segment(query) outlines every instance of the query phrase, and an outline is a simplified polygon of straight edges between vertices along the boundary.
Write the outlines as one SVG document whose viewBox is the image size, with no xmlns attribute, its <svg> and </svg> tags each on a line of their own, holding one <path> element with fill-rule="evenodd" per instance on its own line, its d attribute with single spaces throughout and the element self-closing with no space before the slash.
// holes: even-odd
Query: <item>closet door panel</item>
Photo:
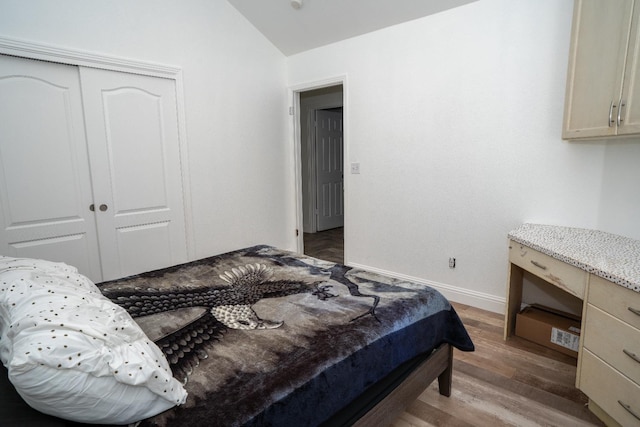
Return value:
<svg viewBox="0 0 640 427">
<path fill-rule="evenodd" d="M 75 266 L 84 274 L 95 280 L 102 279 L 97 250 L 95 217 L 89 209 L 92 198 L 78 71 L 77 67 L 0 55 L 0 253 L 10 256 L 40 258 L 56 261 L 62 261 Z"/>
<path fill-rule="evenodd" d="M 98 275 L 88 274 L 90 267 L 86 259 L 97 254 L 97 247 L 88 247 L 85 233 L 79 233 L 75 233 L 57 237 L 25 241 L 12 243 L 10 248 L 9 255 L 13 257 L 41 259 L 63 262 L 77 268 L 80 272 L 88 277 L 95 282 L 101 281 L 101 277 L 98 265 Z"/>
<path fill-rule="evenodd" d="M 98 220 L 98 230 L 104 279 L 108 280 L 176 264 L 187 260 L 176 103 L 175 84 L 173 80 L 94 69 L 82 69 L 80 73 L 85 107 L 90 160 L 96 201 Z"/>
<path fill-rule="evenodd" d="M 121 267 L 122 271 L 129 272 L 139 272 L 140 265 L 147 266 L 153 266 L 148 269 L 158 268 L 172 265 L 171 253 L 165 248 L 171 248 L 171 237 L 170 222 L 164 220 L 163 222 L 151 223 L 145 224 L 141 226 L 123 227 L 118 228 L 117 235 L 117 245 L 120 253 Z M 165 250 L 152 250 L 149 248 L 161 248 Z"/>
<path fill-rule="evenodd" d="M 110 172 L 112 179 L 113 202 L 118 216 L 138 211 L 164 208 L 169 205 L 168 192 L 164 181 L 166 164 L 164 151 L 162 98 L 136 88 L 124 88 L 103 92 L 103 103 L 106 126 L 106 141 L 110 157 Z M 135 116 L 130 115 L 133 110 Z"/>
</svg>

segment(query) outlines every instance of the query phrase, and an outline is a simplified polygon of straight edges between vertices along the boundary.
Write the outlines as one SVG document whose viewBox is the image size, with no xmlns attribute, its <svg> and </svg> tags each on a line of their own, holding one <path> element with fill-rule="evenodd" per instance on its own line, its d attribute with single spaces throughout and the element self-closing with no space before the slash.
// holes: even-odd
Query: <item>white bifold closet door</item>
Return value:
<svg viewBox="0 0 640 427">
<path fill-rule="evenodd" d="M 76 67 L 0 55 L 0 254 L 18 257 L 44 258 L 54 261 L 64 261 L 77 267 L 82 272 L 95 280 L 102 277 L 98 252 L 95 216 L 88 208 L 93 202 L 78 71 Z"/>
<path fill-rule="evenodd" d="M 177 264 L 187 260 L 180 157 L 179 148 L 175 85 L 174 80 L 88 68 L 80 68 L 80 78 L 83 96 L 96 217 L 104 280 L 110 279 Z"/>
<path fill-rule="evenodd" d="M 97 282 L 121 277 L 184 262 L 187 258 L 175 84 L 174 80 L 59 64 L 0 55 L 0 234 L 0 253 L 11 256 L 39 258 L 67 262 Z"/>
</svg>

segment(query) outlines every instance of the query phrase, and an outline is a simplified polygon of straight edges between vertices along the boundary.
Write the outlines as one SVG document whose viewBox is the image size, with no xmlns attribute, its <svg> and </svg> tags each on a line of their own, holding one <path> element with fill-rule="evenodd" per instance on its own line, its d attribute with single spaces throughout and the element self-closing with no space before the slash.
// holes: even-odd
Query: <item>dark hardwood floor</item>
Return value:
<svg viewBox="0 0 640 427">
<path fill-rule="evenodd" d="M 503 315 L 456 303 L 452 303 L 466 327 L 476 347 L 476 351 L 469 353 L 454 351 L 453 391 L 450 398 L 439 395 L 436 382 L 423 392 L 392 425 L 396 427 L 459 426 L 485 426 L 489 427 L 510 426 L 524 427 L 529 426 L 604 426 L 586 407 L 587 399 L 575 386 L 576 359 L 517 337 L 503 341 Z M 343 263 L 343 228 L 317 233 L 304 235 L 305 254 L 334 262 Z"/>
<path fill-rule="evenodd" d="M 321 259 L 342 264 L 344 263 L 344 231 L 343 227 L 337 228 L 314 233 L 304 233 L 304 254 Z"/>
</svg>

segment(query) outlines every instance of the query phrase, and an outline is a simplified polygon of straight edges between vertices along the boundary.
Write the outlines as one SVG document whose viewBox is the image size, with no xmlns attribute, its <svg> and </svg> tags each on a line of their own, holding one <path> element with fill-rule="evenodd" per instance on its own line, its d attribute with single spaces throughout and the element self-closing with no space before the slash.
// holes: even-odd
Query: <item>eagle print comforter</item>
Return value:
<svg viewBox="0 0 640 427">
<path fill-rule="evenodd" d="M 473 351 L 473 345 L 457 315 L 447 300 L 435 290 L 424 285 L 395 279 L 265 246 L 256 246 L 165 269 L 97 285 L 103 294 L 126 309 L 163 351 L 171 365 L 174 376 L 183 381 L 189 394 L 185 404 L 143 421 L 140 426 L 217 426 L 265 425 L 310 426 L 320 424 L 399 365 L 446 342 L 464 351 Z"/>
</svg>

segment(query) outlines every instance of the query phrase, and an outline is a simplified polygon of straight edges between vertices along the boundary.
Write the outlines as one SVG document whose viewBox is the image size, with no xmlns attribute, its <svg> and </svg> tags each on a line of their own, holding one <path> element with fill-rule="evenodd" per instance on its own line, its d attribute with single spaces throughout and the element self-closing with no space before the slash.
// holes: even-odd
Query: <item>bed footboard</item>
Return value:
<svg viewBox="0 0 640 427">
<path fill-rule="evenodd" d="M 437 378 L 438 380 L 440 394 L 449 397 L 451 393 L 453 360 L 453 347 L 446 343 L 441 345 L 425 360 L 401 383 L 362 417 L 353 424 L 355 427 L 388 426 Z"/>
</svg>

